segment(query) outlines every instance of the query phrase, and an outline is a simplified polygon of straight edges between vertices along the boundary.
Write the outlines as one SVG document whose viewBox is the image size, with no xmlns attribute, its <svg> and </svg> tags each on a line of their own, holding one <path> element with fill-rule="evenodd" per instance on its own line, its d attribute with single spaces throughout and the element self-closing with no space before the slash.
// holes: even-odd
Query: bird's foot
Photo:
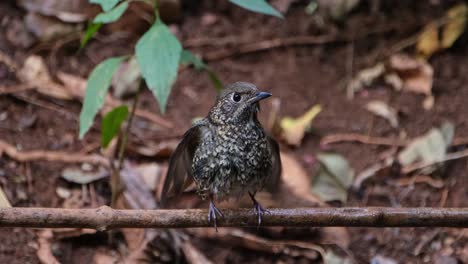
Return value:
<svg viewBox="0 0 468 264">
<path fill-rule="evenodd" d="M 249 191 L 249 194 L 253 203 L 253 208 L 254 212 L 256 215 L 258 220 L 258 224 L 257 228 L 259 228 L 261 224 L 262 220 L 262 216 L 266 213 L 269 213 L 269 211 L 262 206 L 255 198 L 255 194 L 251 194 Z"/>
<path fill-rule="evenodd" d="M 211 222 L 213 221 L 214 226 L 217 232 L 217 218 L 220 217 L 218 218 L 224 217 L 223 213 L 216 207 L 212 201 L 210 201 L 209 208 L 208 217 L 208 221 Z"/>
<path fill-rule="evenodd" d="M 257 228 L 259 228 L 261 224 L 262 220 L 262 216 L 266 213 L 268 213 L 270 212 L 266 209 L 259 203 L 255 200 L 254 202 L 253 209 L 256 215 L 258 220 L 258 224 Z"/>
</svg>

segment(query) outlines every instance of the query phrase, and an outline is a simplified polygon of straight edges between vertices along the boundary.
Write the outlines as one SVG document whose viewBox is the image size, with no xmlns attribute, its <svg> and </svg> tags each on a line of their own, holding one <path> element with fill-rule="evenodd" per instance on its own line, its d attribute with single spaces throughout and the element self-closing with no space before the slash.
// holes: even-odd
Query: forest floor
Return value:
<svg viewBox="0 0 468 264">
<path fill-rule="evenodd" d="M 404 134 L 409 138 L 417 137 L 449 120 L 455 127 L 455 139 L 468 138 L 468 123 L 465 115 L 468 111 L 468 43 L 466 35 L 450 49 L 435 54 L 429 61 L 434 70 L 432 92 L 435 99 L 433 107 L 427 110 L 422 107 L 424 95 L 396 90 L 379 81 L 358 92 L 352 100 L 346 97 L 345 83 L 362 69 L 376 64 L 389 47 L 416 34 L 424 25 L 444 14 L 450 4 L 433 5 L 416 1 L 383 1 L 382 10 L 373 13 L 364 5 L 348 15 L 341 25 L 330 23 L 320 29 L 304 11 L 304 4 L 290 6 L 284 20 L 256 14 L 225 4 L 204 3 L 201 7 L 185 12 L 181 21 L 172 25 L 182 43 L 195 53 L 207 58 L 209 65 L 225 84 L 238 81 L 252 82 L 261 89 L 269 91 L 281 102 L 279 116 L 300 116 L 315 104 L 320 104 L 323 110 L 312 123 L 313 133 L 307 133 L 299 147 L 292 147 L 282 143 L 281 149 L 301 164 L 309 176 L 314 174 L 313 156 L 324 149 L 320 143 L 324 136 L 352 133 L 394 139 Z M 87 152 L 99 153 L 99 130 L 95 125 L 82 142 L 78 137 L 78 121 L 81 105 L 78 100 L 61 100 L 33 90 L 26 90 L 0 95 L 0 139 L 22 151 L 33 150 L 65 151 L 70 153 Z M 378 255 L 401 263 L 468 263 L 468 230 L 445 228 L 347 228 L 345 232 L 347 242 L 341 249 L 359 263 L 368 263 Z M 427 178 L 384 171 L 365 182 L 358 191 L 349 191 L 347 201 L 339 206 L 446 207 L 468 207 L 468 163 L 466 159 L 459 159 L 447 163 Z M 12 43 L 10 34 L 14 23 L 21 21 L 26 12 L 8 1 L 0 4 L 0 54 L 7 54 L 19 66 L 33 53 L 44 57 L 52 77 L 60 71 L 85 78 L 97 63 L 110 56 L 132 53 L 138 34 L 116 34 L 114 29 L 104 31 L 78 54 L 79 38 L 58 45 L 50 44 L 23 48 Z M 92 202 L 60 197 L 56 190 L 72 190 L 72 196 L 84 189 L 79 185 L 68 182 L 61 177 L 62 170 L 72 165 L 66 163 L 39 161 L 21 162 L 3 154 L 0 159 L 0 184 L 14 207 L 91 207 L 109 203 L 109 186 L 106 179 L 88 184 L 96 197 Z M 129 146 L 156 146 L 162 142 L 177 142 L 195 117 L 205 116 L 213 103 L 216 92 L 207 74 L 191 68 L 181 70 L 170 96 L 166 113 L 161 115 L 157 103 L 146 89 L 139 107 L 161 116 L 172 124 L 175 129 L 166 129 L 137 118 Z M 54 256 L 64 263 L 89 263 L 96 260 L 96 251 L 111 258 L 122 253 L 122 236 L 110 241 L 103 233 L 80 234 L 50 241 Z M 38 253 L 43 237 L 38 230 L 19 228 L 0 229 L 0 259 L 2 263 L 39 263 Z M 212 240 L 199 238 L 198 249 L 215 262 L 276 262 L 311 261 L 307 257 L 268 253 L 226 243 L 214 246 Z M 355 171 L 359 172 L 379 161 L 381 155 L 394 147 L 346 141 L 327 145 L 326 150 L 341 154 L 348 160 Z M 323 44 L 292 45 L 260 51 L 217 57 L 215 52 L 248 43 L 278 38 L 291 38 L 305 35 L 334 35 Z M 395 129 L 384 119 L 366 110 L 364 105 L 371 100 L 382 100 L 398 111 L 399 123 Z M 17 73 L 0 59 L 0 87 L 11 87 L 20 83 Z M 131 149 L 127 157 L 134 164 L 153 162 L 167 164 L 167 155 L 144 156 Z M 305 233 L 282 230 L 291 239 L 312 239 L 320 244 L 315 231 Z M 273 107 L 268 100 L 263 103 L 259 118 L 265 124 Z M 260 234 L 274 240 L 280 235 L 265 231 Z M 201 47 L 202 40 L 210 43 Z M 402 51 L 414 53 L 411 48 Z"/>
</svg>

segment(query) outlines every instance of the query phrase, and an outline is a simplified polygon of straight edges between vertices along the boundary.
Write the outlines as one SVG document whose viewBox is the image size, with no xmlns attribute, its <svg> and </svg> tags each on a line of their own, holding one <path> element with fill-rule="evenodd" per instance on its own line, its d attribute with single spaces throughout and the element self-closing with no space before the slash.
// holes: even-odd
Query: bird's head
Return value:
<svg viewBox="0 0 468 264">
<path fill-rule="evenodd" d="M 219 124 L 237 124 L 256 120 L 256 115 L 259 110 L 259 101 L 268 97 L 271 96 L 271 93 L 259 91 L 256 86 L 250 83 L 242 82 L 237 82 L 227 86 L 218 96 L 216 103 L 209 113 L 209 117 L 212 122 Z"/>
</svg>

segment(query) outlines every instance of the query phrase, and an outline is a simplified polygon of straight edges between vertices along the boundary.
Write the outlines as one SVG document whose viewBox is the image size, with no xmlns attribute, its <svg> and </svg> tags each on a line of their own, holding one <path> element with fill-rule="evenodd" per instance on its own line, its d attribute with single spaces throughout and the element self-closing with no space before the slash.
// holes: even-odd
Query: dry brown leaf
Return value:
<svg viewBox="0 0 468 264">
<path fill-rule="evenodd" d="M 371 101 L 366 104 L 366 109 L 371 112 L 378 116 L 385 118 L 391 125 L 391 126 L 395 128 L 398 127 L 398 120 L 397 111 L 384 102 L 377 100 L 373 100 L 375 101 Z"/>
<path fill-rule="evenodd" d="M 310 190 L 311 182 L 311 178 L 307 172 L 301 164 L 292 156 L 284 152 L 281 152 L 282 169 L 283 169 L 281 178 L 284 186 L 287 191 L 284 194 L 286 196 L 288 191 L 292 192 L 296 196 L 304 200 L 316 205 L 323 205 L 324 203 L 317 197 L 312 194 Z M 283 197 L 282 198 L 284 200 L 288 200 Z"/>
<path fill-rule="evenodd" d="M 390 70 L 396 72 L 403 82 L 403 89 L 407 91 L 423 94 L 428 96 L 432 95 L 433 75 L 433 70 L 432 66 L 423 60 L 419 60 L 403 54 L 396 54 L 391 56 L 389 63 Z"/>
<path fill-rule="evenodd" d="M 186 241 L 182 243 L 182 250 L 188 263 L 195 264 L 212 264 L 213 262 L 208 259 L 203 253 L 195 247 L 193 245 L 190 241 Z"/>
<path fill-rule="evenodd" d="M 361 70 L 348 84 L 346 88 L 348 98 L 352 99 L 353 98 L 355 93 L 358 91 L 371 84 L 377 79 L 381 77 L 385 72 L 385 65 L 382 63 L 377 63 L 377 64 L 371 67 Z"/>
<path fill-rule="evenodd" d="M 24 17 L 24 22 L 29 32 L 33 33 L 35 37 L 39 39 L 44 42 L 49 42 L 63 38 L 68 35 L 77 31 L 77 27 L 61 21 L 52 17 L 48 16 L 44 16 L 40 14 L 36 13 L 29 13 Z"/>
<path fill-rule="evenodd" d="M 7 208 L 11 207 L 11 205 L 1 186 L 0 187 L 0 208 Z"/>
<path fill-rule="evenodd" d="M 98 11 L 98 7 L 92 5 L 86 0 L 21 0 L 17 0 L 18 4 L 30 12 L 34 12 L 42 14 L 48 16 L 54 16 L 65 22 L 69 22 L 73 23 L 86 21 L 88 19 L 94 16 Z"/>
<path fill-rule="evenodd" d="M 109 264 L 118 263 L 118 258 L 117 258 L 116 254 L 110 254 L 113 252 L 108 252 L 108 251 L 103 249 L 99 249 L 94 253 L 93 260 L 92 264 Z"/>
<path fill-rule="evenodd" d="M 22 68 L 19 70 L 18 75 L 22 82 L 36 86 L 37 91 L 43 94 L 56 98 L 64 100 L 69 100 L 73 98 L 70 93 L 65 90 L 64 87 L 54 82 L 51 77 L 46 65 L 43 59 L 39 56 L 35 55 L 30 55 L 25 61 Z"/>
<path fill-rule="evenodd" d="M 37 255 L 41 263 L 48 264 L 60 264 L 60 263 L 53 254 L 52 252 L 51 245 L 51 241 L 53 238 L 53 234 L 52 230 L 48 229 L 47 229 L 37 232 L 37 240 L 39 247 L 37 251 Z"/>
</svg>

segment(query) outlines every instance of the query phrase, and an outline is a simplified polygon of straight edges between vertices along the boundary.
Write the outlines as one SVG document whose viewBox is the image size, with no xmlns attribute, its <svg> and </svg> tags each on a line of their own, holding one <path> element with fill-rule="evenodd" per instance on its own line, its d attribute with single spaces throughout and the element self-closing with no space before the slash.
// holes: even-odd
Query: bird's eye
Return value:
<svg viewBox="0 0 468 264">
<path fill-rule="evenodd" d="M 241 99 L 241 95 L 237 93 L 234 93 L 232 97 L 232 100 L 235 102 L 239 102 Z"/>
</svg>

